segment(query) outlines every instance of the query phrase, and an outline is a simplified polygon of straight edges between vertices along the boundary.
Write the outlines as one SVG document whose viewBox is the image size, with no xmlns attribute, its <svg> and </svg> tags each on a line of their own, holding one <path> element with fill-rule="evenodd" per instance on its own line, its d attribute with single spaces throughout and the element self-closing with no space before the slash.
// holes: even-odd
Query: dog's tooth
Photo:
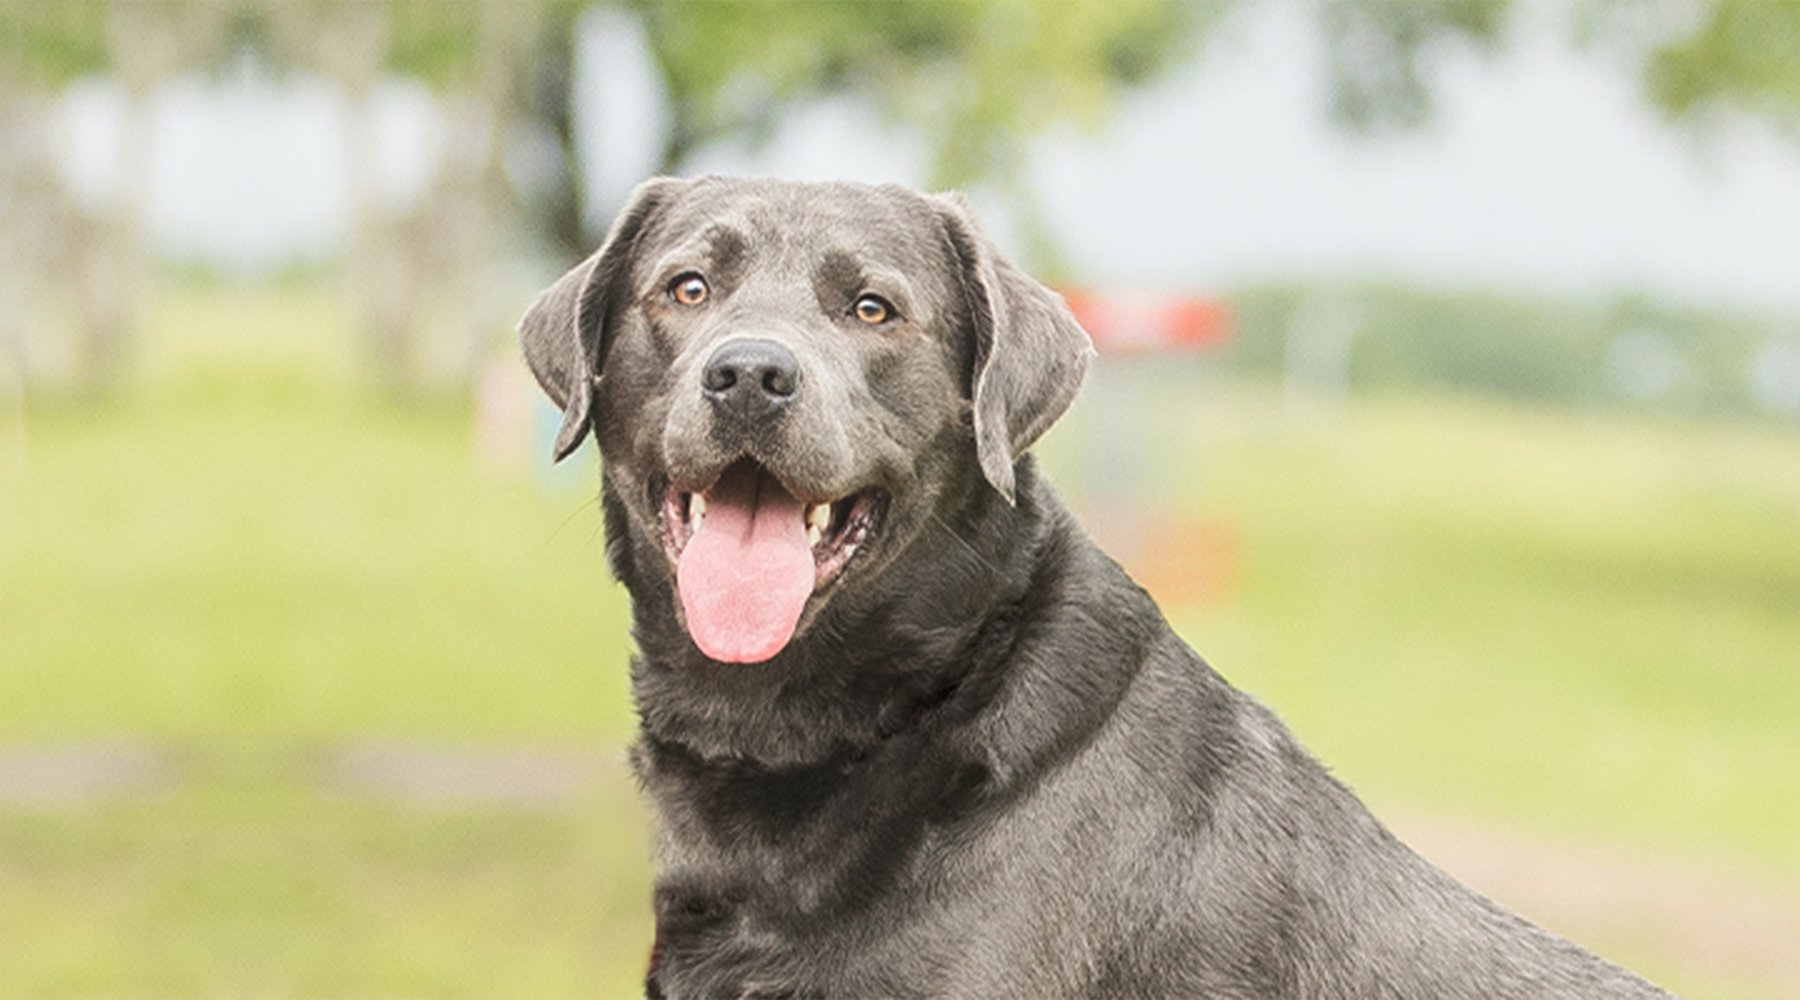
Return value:
<svg viewBox="0 0 1800 1000">
<path fill-rule="evenodd" d="M 809 546 L 814 547 L 818 546 L 822 538 L 822 530 L 815 524 L 809 524 L 806 533 Z"/>
<path fill-rule="evenodd" d="M 696 492 L 690 495 L 689 510 L 689 516 L 690 528 L 695 531 L 699 529 L 704 516 L 706 503 L 702 494 Z"/>
<path fill-rule="evenodd" d="M 809 526 L 809 538 L 815 533 L 820 536 L 829 528 L 831 517 L 831 505 L 827 503 L 811 504 L 807 509 L 805 521 Z M 814 537 L 815 545 L 818 537 Z"/>
</svg>

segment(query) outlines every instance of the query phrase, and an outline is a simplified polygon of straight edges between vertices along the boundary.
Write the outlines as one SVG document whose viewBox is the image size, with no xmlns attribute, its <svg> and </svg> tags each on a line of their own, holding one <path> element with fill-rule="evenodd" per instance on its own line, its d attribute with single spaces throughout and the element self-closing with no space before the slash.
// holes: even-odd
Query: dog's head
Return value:
<svg viewBox="0 0 1800 1000">
<path fill-rule="evenodd" d="M 638 188 L 599 250 L 540 295 L 519 325 L 526 357 L 541 386 L 565 412 L 555 457 L 565 457 L 593 430 L 628 529 L 659 545 L 690 637 L 707 657 L 726 662 L 759 662 L 776 656 L 840 591 L 877 575 L 927 524 L 951 484 L 977 476 L 1012 503 L 1015 461 L 1071 403 L 1092 354 L 1091 344 L 1058 297 L 999 257 L 958 199 L 899 188 L 704 178 L 651 180 Z"/>
</svg>

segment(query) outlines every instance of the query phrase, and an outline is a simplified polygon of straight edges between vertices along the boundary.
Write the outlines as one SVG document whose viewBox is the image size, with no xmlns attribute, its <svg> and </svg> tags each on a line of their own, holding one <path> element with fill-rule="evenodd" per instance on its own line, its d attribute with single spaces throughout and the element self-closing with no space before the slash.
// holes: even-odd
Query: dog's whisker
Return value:
<svg viewBox="0 0 1800 1000">
<path fill-rule="evenodd" d="M 598 509 L 600 501 L 600 495 L 596 494 L 580 504 L 552 530 L 542 543 L 548 548 L 576 519 L 592 509 Z M 599 539 L 602 529 L 597 522 L 593 528 L 593 534 L 589 541 Z"/>
<path fill-rule="evenodd" d="M 964 549 L 972 558 L 978 562 L 992 575 L 1000 575 L 1000 568 L 996 565 L 962 536 L 954 527 L 947 522 L 934 510 L 928 513 L 928 523 L 934 524 L 939 527 Z"/>
</svg>

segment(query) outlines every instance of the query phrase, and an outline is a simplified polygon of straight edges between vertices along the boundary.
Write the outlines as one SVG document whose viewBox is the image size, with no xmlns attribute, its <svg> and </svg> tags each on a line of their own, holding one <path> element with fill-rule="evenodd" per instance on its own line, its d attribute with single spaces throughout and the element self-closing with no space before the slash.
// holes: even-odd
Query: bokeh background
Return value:
<svg viewBox="0 0 1800 1000">
<path fill-rule="evenodd" d="M 1039 451 L 1092 530 L 1155 592 L 1182 633 L 1233 682 L 1259 696 L 1421 853 L 1498 900 L 1696 998 L 1800 997 L 1800 5 L 1774 2 L 799 3 L 0 2 L 0 994 L 11 997 L 583 997 L 635 995 L 649 943 L 647 823 L 622 757 L 630 733 L 624 596 L 603 571 L 595 457 L 549 466 L 554 419 L 523 371 L 510 329 L 535 291 L 588 252 L 634 181 L 658 172 L 773 174 L 965 187 L 1006 250 L 1079 303 L 1103 350 L 1089 389 Z"/>
</svg>

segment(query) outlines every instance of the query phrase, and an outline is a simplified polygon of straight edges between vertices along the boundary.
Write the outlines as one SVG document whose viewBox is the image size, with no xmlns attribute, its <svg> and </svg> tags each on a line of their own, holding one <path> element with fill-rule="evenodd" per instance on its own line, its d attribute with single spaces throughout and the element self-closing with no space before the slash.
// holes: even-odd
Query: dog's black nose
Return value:
<svg viewBox="0 0 1800 1000">
<path fill-rule="evenodd" d="M 715 404 L 739 409 L 742 415 L 754 417 L 766 414 L 789 402 L 798 392 L 800 380 L 798 362 L 790 350 L 775 341 L 764 339 L 741 338 L 730 340 L 718 348 L 708 360 L 702 374 L 702 382 L 706 394 Z"/>
</svg>

